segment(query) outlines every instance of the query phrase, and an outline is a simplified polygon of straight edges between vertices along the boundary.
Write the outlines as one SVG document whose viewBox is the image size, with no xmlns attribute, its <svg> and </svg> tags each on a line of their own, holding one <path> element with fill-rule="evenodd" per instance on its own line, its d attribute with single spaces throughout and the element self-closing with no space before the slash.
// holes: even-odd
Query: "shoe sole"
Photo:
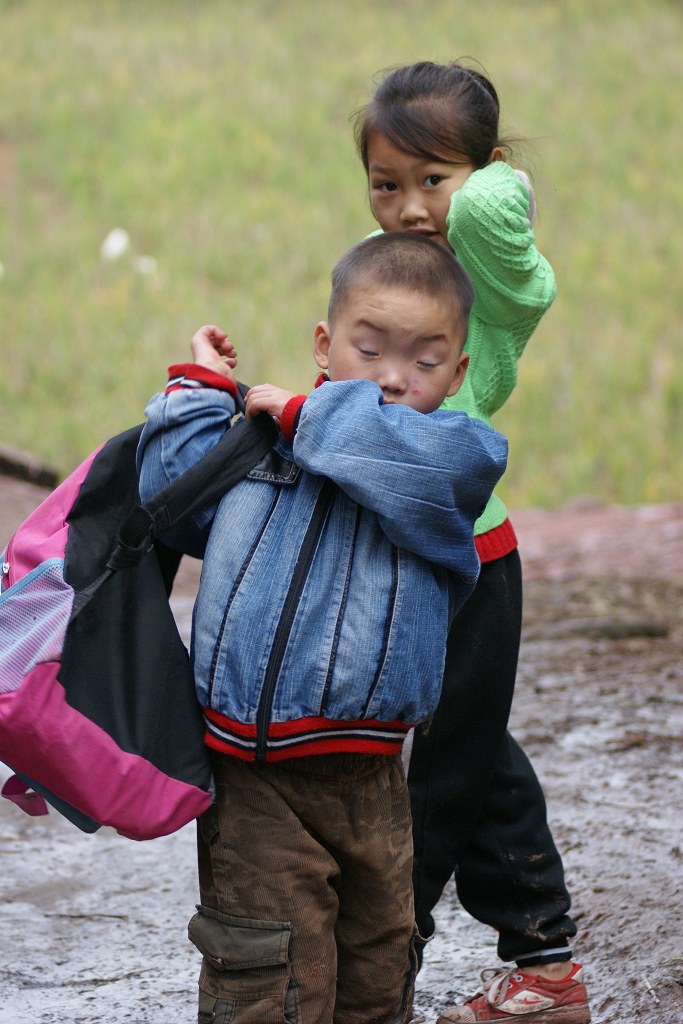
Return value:
<svg viewBox="0 0 683 1024">
<path fill-rule="evenodd" d="M 590 1010 L 586 1004 L 575 1004 L 526 1014 L 506 1014 L 502 1017 L 488 1021 L 480 1021 L 479 1024 L 500 1024 L 508 1021 L 512 1024 L 527 1024 L 578 1024 L 590 1024 L 591 1020 Z M 437 1024 L 458 1024 L 447 1017 L 443 1016 L 438 1018 Z M 475 1020 L 470 1024 L 478 1024 Z"/>
</svg>

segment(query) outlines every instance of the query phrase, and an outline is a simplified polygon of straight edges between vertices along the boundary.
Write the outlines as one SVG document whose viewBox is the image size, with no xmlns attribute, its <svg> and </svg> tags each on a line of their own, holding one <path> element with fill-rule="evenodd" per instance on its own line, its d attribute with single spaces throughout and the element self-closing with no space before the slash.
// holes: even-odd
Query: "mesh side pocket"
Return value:
<svg viewBox="0 0 683 1024">
<path fill-rule="evenodd" d="M 63 578 L 64 564 L 62 559 L 52 559 L 45 562 L 0 594 L 0 694 L 18 690 L 24 677 L 40 662 L 59 661 L 75 593 Z"/>
</svg>

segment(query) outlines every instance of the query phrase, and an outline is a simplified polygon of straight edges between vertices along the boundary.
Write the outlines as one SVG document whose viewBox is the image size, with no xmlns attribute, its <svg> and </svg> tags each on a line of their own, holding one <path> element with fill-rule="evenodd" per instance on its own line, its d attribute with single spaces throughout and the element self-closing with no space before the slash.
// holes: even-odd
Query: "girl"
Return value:
<svg viewBox="0 0 683 1024">
<path fill-rule="evenodd" d="M 502 501 L 494 495 L 474 527 L 482 568 L 477 587 L 452 627 L 441 703 L 429 726 L 415 731 L 408 779 L 414 822 L 414 885 L 417 925 L 426 940 L 434 931 L 432 911 L 454 870 L 460 903 L 475 917 L 499 930 L 498 954 L 518 966 L 489 973 L 481 993 L 443 1015 L 439 1022 L 511 1020 L 535 1022 L 569 1020 L 578 1024 L 591 1020 L 580 965 L 571 962 L 570 940 L 575 934 L 561 860 L 547 825 L 544 796 L 529 760 L 506 730 L 515 680 L 521 628 L 521 570 L 515 534 Z M 355 116 L 357 149 L 367 173 L 371 210 L 383 231 L 416 231 L 453 250 L 470 274 L 476 293 L 466 348 L 471 361 L 459 393 L 443 403 L 488 422 L 514 391 L 518 359 L 556 292 L 552 268 L 536 248 L 532 225 L 536 206 L 527 177 L 507 164 L 508 143 L 499 136 L 499 101 L 493 85 L 485 76 L 458 63 L 446 65 L 422 62 L 392 71 L 380 84 L 370 103 Z"/>
</svg>

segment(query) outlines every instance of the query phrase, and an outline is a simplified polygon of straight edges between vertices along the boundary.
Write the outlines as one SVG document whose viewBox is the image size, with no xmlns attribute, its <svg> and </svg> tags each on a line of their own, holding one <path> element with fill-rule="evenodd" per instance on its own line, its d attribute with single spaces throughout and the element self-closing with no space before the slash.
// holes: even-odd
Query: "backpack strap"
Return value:
<svg viewBox="0 0 683 1024">
<path fill-rule="evenodd" d="M 114 571 L 136 565 L 153 544 L 158 535 L 176 526 L 203 508 L 215 502 L 228 490 L 242 479 L 269 451 L 277 437 L 277 429 L 271 417 L 262 414 L 253 419 L 242 419 L 229 428 L 217 444 L 184 474 L 157 494 L 148 502 L 135 507 L 120 528 L 116 542 L 107 561 L 108 570 Z"/>
</svg>

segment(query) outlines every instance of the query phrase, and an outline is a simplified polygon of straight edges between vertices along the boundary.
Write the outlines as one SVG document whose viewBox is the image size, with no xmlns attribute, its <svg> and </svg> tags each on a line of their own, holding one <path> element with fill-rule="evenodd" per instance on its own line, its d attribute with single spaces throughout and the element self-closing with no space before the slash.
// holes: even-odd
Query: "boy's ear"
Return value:
<svg viewBox="0 0 683 1024">
<path fill-rule="evenodd" d="M 447 393 L 447 397 L 451 397 L 458 392 L 463 382 L 469 361 L 469 355 L 466 351 L 461 352 L 455 374 Z"/>
<path fill-rule="evenodd" d="M 331 341 L 331 334 L 328 322 L 323 321 L 316 326 L 314 334 L 313 351 L 314 357 L 317 364 L 320 369 L 324 370 L 328 369 L 329 363 L 329 349 Z"/>
</svg>

